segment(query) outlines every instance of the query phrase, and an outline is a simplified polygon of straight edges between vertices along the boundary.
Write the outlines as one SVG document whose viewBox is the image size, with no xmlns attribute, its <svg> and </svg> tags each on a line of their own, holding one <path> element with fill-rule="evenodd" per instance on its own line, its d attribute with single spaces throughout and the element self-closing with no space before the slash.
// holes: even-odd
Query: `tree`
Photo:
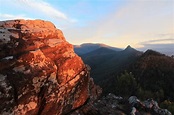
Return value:
<svg viewBox="0 0 174 115">
<path fill-rule="evenodd" d="M 118 94 L 122 96 L 128 96 L 135 95 L 135 94 L 137 87 L 137 83 L 132 73 L 130 72 L 129 74 L 126 70 L 123 74 L 120 75 L 122 76 L 117 76 L 116 83 L 116 88 L 117 94 Z"/>
</svg>

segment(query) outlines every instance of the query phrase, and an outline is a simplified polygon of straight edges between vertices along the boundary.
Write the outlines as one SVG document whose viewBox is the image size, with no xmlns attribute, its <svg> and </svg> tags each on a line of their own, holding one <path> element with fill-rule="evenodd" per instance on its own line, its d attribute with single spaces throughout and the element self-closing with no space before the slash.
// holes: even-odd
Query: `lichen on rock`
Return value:
<svg viewBox="0 0 174 115">
<path fill-rule="evenodd" d="M 0 100 L 1 104 L 0 109 L 0 114 L 32 115 L 41 114 L 41 115 L 48 114 L 55 115 L 66 114 L 83 105 L 88 99 L 91 96 L 89 88 L 91 87 L 95 87 L 91 80 L 87 66 L 83 62 L 80 57 L 79 57 L 74 53 L 73 46 L 66 41 L 62 32 L 54 26 L 51 22 L 40 20 L 9 20 L 7 21 L 0 21 L 0 95 Z"/>
</svg>

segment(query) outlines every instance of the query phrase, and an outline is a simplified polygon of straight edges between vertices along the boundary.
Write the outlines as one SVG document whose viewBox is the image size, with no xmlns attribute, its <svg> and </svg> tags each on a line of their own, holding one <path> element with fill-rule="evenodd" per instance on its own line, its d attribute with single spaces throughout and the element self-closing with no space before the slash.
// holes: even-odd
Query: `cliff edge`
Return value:
<svg viewBox="0 0 174 115">
<path fill-rule="evenodd" d="M 7 21 L 0 21 L 0 104 L 1 102 L 0 110 L 0 114 L 32 115 L 41 114 L 51 114 L 53 115 L 66 114 L 80 107 L 90 98 L 96 98 L 102 92 L 96 88 L 89 74 L 89 67 L 84 64 L 80 57 L 79 57 L 74 53 L 73 46 L 66 41 L 61 30 L 57 29 L 51 22 L 40 20 L 11 20 Z M 92 90 L 89 88 L 93 88 Z"/>
</svg>

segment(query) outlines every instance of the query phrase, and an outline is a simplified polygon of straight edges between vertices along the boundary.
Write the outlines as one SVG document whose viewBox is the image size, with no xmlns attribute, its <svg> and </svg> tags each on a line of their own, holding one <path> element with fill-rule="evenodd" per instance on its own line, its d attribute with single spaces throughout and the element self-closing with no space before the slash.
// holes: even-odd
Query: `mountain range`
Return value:
<svg viewBox="0 0 174 115">
<path fill-rule="evenodd" d="M 130 85 L 125 89 L 128 89 L 133 86 L 134 91 L 131 93 L 138 96 L 144 99 L 151 98 L 155 98 L 159 100 L 161 102 L 165 100 L 169 100 L 173 102 L 174 100 L 174 95 L 170 92 L 174 92 L 174 87 L 173 83 L 174 79 L 174 58 L 158 52 L 152 50 L 148 50 L 144 52 L 141 52 L 135 49 L 130 46 L 128 46 L 124 49 L 114 50 L 107 46 L 108 47 L 101 47 L 104 45 L 96 44 L 92 44 L 94 48 L 93 50 L 92 48 L 86 53 L 81 53 L 79 54 L 85 63 L 89 65 L 91 68 L 91 76 L 94 80 L 96 84 L 100 85 L 101 86 L 103 90 L 103 94 L 113 93 L 117 95 L 120 95 L 125 96 L 118 92 L 116 89 L 121 89 L 121 87 L 118 87 L 119 82 L 118 81 L 120 76 L 128 77 L 125 82 Z M 85 51 L 85 48 L 89 48 L 90 47 L 91 43 L 89 46 L 86 44 L 78 48 L 78 51 L 75 46 L 75 50 L 77 54 L 82 51 Z M 130 75 L 132 77 L 133 82 L 128 82 L 129 78 Z M 134 87 L 133 83 L 135 83 Z"/>
<path fill-rule="evenodd" d="M 114 48 L 103 44 L 84 44 L 81 46 L 76 47 L 79 54 L 76 55 L 71 44 L 68 43 L 63 35 L 62 31 L 56 28 L 54 24 L 48 21 L 40 20 L 9 20 L 5 21 L 0 21 L 0 104 L 0 115 L 47 115 L 99 115 L 127 115 L 131 114 L 154 115 L 169 115 L 174 114 L 174 101 L 173 97 L 174 87 L 173 83 L 174 79 L 174 61 L 173 57 L 169 57 L 151 50 L 146 51 L 145 53 L 138 51 L 130 46 L 125 49 Z M 146 99 L 142 103 L 141 99 Z M 160 106 L 158 104 L 155 100 L 159 102 Z M 99 85 L 101 86 L 96 85 L 94 81 Z M 156 100 L 150 99 L 147 98 L 153 98 Z"/>
<path fill-rule="evenodd" d="M 112 47 L 104 44 L 96 43 L 97 44 L 91 43 L 83 43 L 85 44 L 78 45 L 74 45 L 74 49 L 75 51 L 78 55 L 82 55 L 90 52 L 96 50 L 100 48 L 106 48 L 111 49 L 115 51 L 119 51 L 123 50 L 120 48 Z"/>
<path fill-rule="evenodd" d="M 79 47 L 75 46 L 74 49 L 77 54 L 83 59 L 84 63 L 88 64 L 91 68 L 91 75 L 94 79 L 95 82 L 98 83 L 104 80 L 109 78 L 113 73 L 118 73 L 123 70 L 127 67 L 132 63 L 136 61 L 137 58 L 143 54 L 143 52 L 138 51 L 130 46 L 127 46 L 124 50 L 122 49 L 112 47 L 102 44 L 83 44 Z"/>
</svg>

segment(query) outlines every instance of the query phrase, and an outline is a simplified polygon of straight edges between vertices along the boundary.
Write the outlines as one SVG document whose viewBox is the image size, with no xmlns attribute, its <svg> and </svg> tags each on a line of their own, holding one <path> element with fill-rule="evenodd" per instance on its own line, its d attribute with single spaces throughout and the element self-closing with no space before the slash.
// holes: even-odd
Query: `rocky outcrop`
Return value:
<svg viewBox="0 0 174 115">
<path fill-rule="evenodd" d="M 89 67 L 84 64 L 80 57 L 75 54 L 73 50 L 73 46 L 66 41 L 61 31 L 54 26 L 51 22 L 40 20 L 12 20 L 8 21 L 1 21 L 0 24 L 0 104 L 1 102 L 0 110 L 0 114 L 31 115 L 41 114 L 43 115 L 48 114 L 53 115 L 66 114 L 82 106 L 89 99 L 96 99 L 100 92 L 93 82 L 89 75 Z"/>
<path fill-rule="evenodd" d="M 158 104 L 155 100 L 151 99 L 148 99 L 143 102 L 139 100 L 136 96 L 132 96 L 128 99 L 129 103 L 130 105 L 131 103 L 132 107 L 131 115 L 135 115 L 139 113 L 140 113 L 138 109 L 140 108 L 150 112 L 154 114 L 161 115 L 172 115 L 171 112 L 166 109 L 164 109 L 160 108 Z"/>
<path fill-rule="evenodd" d="M 71 115 L 126 115 L 125 111 L 120 108 L 121 106 L 121 104 L 119 103 L 123 102 L 123 98 L 122 97 L 118 97 L 110 93 L 111 94 L 106 95 L 108 96 L 103 96 L 103 97 L 91 103 L 89 103 L 81 108 L 82 109 L 79 109 L 72 113 Z"/>
<path fill-rule="evenodd" d="M 166 109 L 162 109 L 159 107 L 157 102 L 152 99 L 148 99 L 144 101 L 140 101 L 136 96 L 132 96 L 128 99 L 122 98 L 124 97 L 116 96 L 113 94 L 109 93 L 107 96 L 103 96 L 103 97 L 97 100 L 92 103 L 89 103 L 81 108 L 73 112 L 71 115 L 173 115 Z"/>
</svg>

